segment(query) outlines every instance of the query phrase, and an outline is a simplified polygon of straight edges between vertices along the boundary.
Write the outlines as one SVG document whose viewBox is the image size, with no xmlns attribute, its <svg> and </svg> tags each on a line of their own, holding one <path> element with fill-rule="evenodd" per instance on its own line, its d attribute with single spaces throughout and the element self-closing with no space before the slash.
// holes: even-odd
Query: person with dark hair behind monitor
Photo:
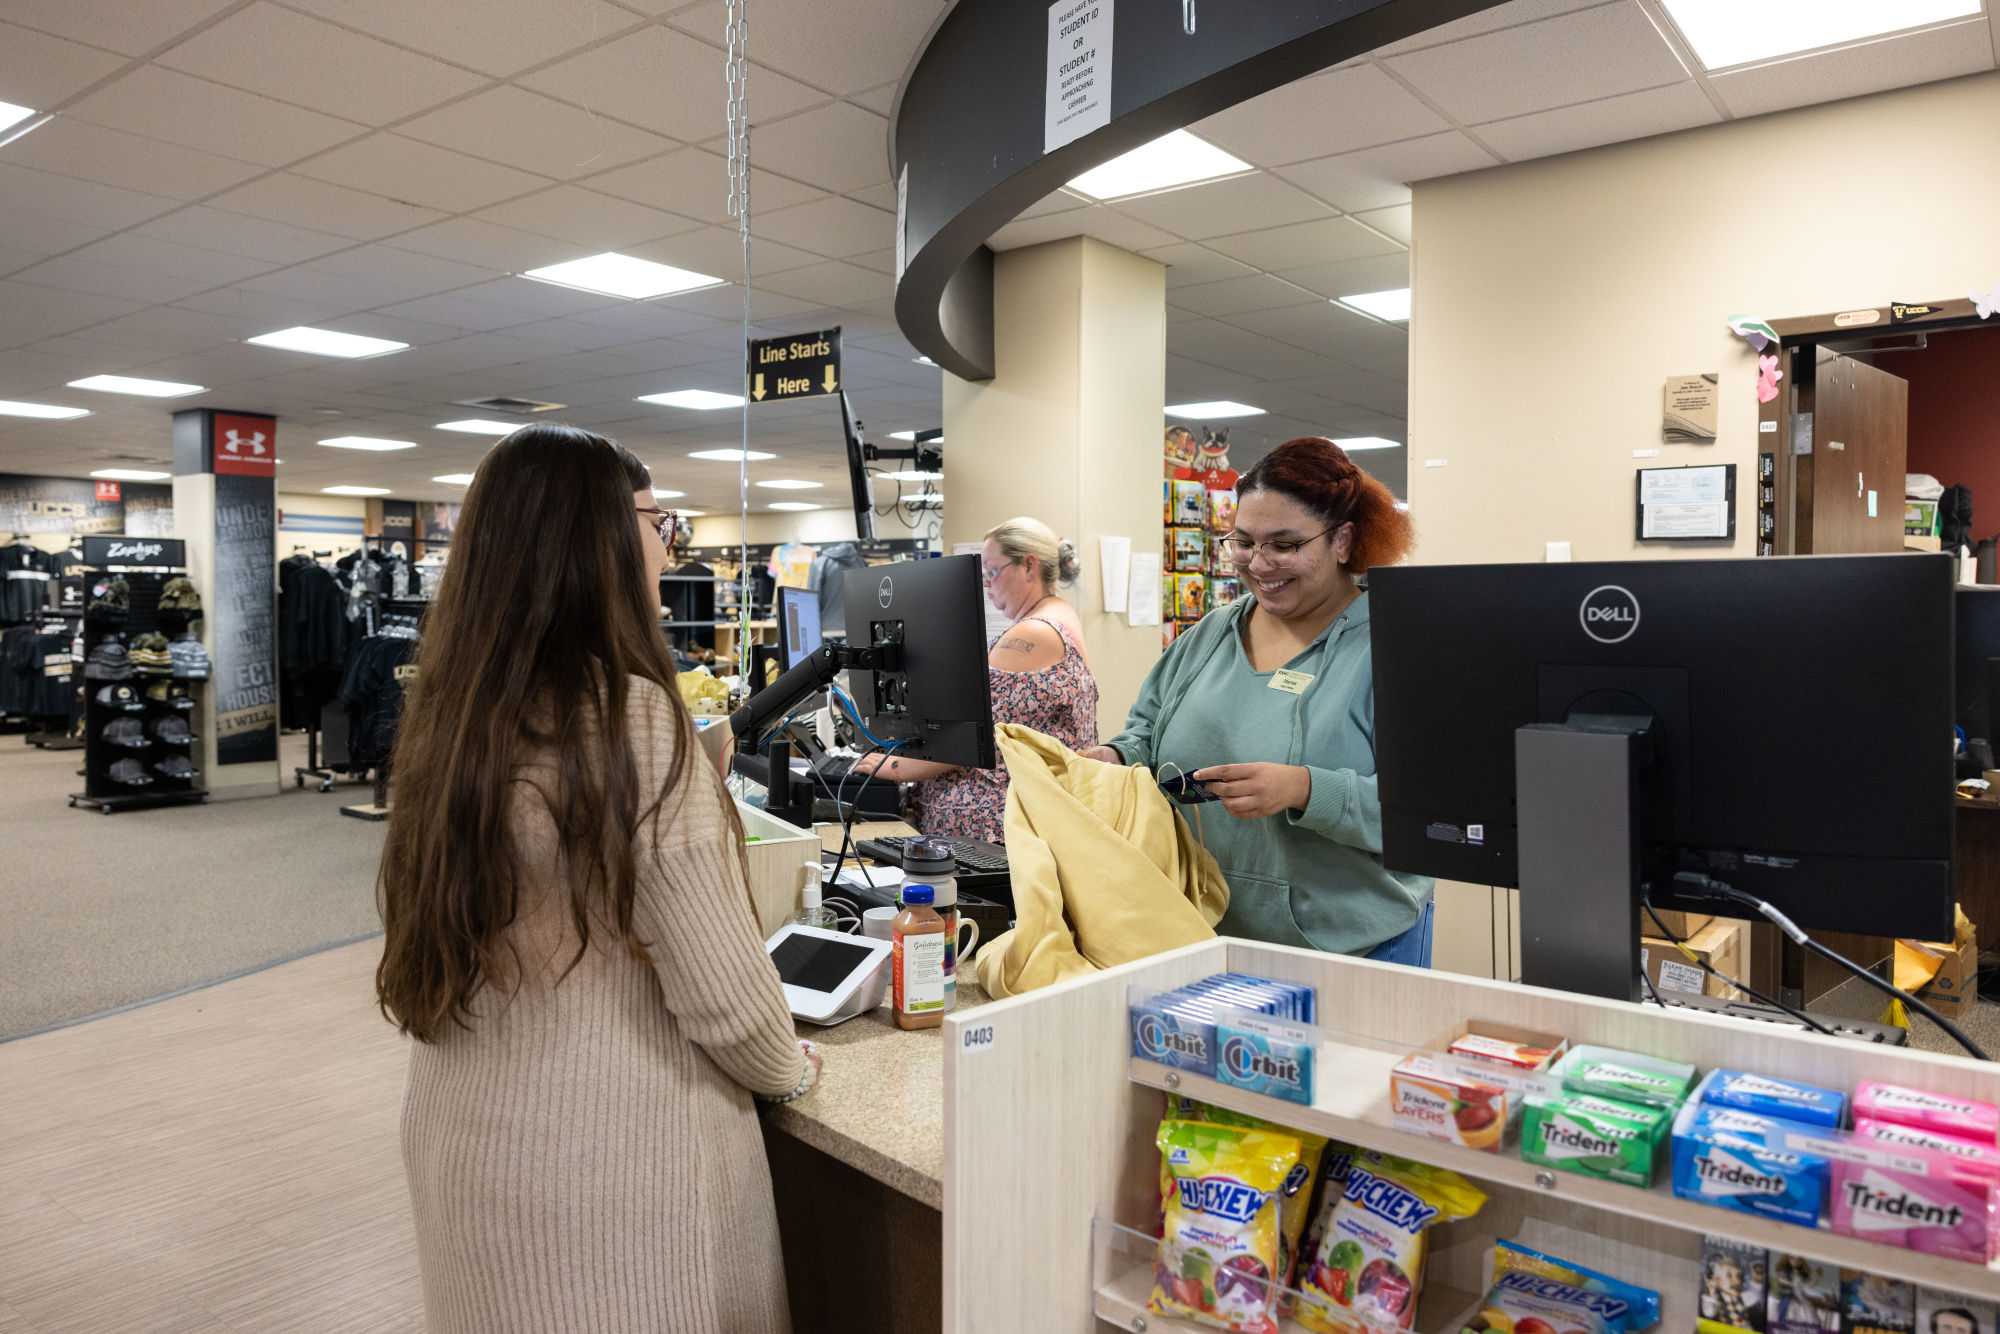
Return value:
<svg viewBox="0 0 2000 1334">
<path fill-rule="evenodd" d="M 1219 934 L 1429 966 L 1432 879 L 1385 870 L 1374 749 L 1372 661 L 1367 592 L 1357 581 L 1372 566 L 1399 562 L 1415 544 L 1412 525 L 1389 492 L 1328 439 L 1307 437 L 1285 442 L 1256 464 L 1240 482 L 1236 527 L 1221 540 L 1244 585 L 1245 595 L 1178 636 L 1148 675 L 1122 733 L 1083 754 L 1106 761 L 1146 766 L 1165 779 L 1188 775 L 1212 792 L 1231 819 L 1207 819 L 1201 835 L 1232 889 Z"/>
<path fill-rule="evenodd" d="M 1021 516 L 998 525 L 986 533 L 980 558 L 982 578 L 994 607 L 1014 623 L 990 643 L 988 659 L 994 723 L 1021 723 L 1078 750 L 1096 745 L 1098 688 L 1089 668 L 1080 618 L 1074 608 L 1055 592 L 1058 584 L 1074 584 L 1079 567 L 1075 547 L 1039 520 Z M 989 770 L 949 766 L 930 761 L 871 755 L 855 766 L 857 770 L 897 781 L 919 781 L 919 825 L 923 833 L 1003 842 L 1007 775 L 1003 764 Z"/>
<path fill-rule="evenodd" d="M 1984 1334 L 1977 1319 L 1970 1310 L 1960 1307 L 1934 1309 L 1928 1322 L 1930 1334 Z"/>
</svg>

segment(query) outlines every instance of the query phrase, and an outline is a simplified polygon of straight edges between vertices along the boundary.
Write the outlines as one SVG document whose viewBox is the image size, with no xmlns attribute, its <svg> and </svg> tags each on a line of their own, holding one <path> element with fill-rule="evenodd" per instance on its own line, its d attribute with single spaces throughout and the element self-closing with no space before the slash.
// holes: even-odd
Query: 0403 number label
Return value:
<svg viewBox="0 0 2000 1334">
<path fill-rule="evenodd" d="M 961 1054 L 971 1054 L 991 1050 L 995 1044 L 995 1033 L 993 1024 L 969 1025 L 961 1029 Z"/>
</svg>

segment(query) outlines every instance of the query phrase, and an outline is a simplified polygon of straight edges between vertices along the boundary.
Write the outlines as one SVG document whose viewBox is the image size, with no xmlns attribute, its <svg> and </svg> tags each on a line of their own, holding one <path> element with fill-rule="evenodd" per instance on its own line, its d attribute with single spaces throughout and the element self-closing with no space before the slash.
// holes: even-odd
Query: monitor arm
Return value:
<svg viewBox="0 0 2000 1334">
<path fill-rule="evenodd" d="M 902 671 L 904 646 L 896 640 L 882 639 L 858 649 L 841 643 L 823 643 L 770 685 L 755 694 L 731 715 L 730 725 L 738 748 L 731 769 L 765 785 L 767 812 L 775 818 L 803 827 L 811 823 L 811 792 L 808 786 L 801 801 L 792 784 L 790 743 L 773 739 L 791 713 L 808 699 L 831 686 L 840 672 L 849 668 L 882 672 Z"/>
</svg>

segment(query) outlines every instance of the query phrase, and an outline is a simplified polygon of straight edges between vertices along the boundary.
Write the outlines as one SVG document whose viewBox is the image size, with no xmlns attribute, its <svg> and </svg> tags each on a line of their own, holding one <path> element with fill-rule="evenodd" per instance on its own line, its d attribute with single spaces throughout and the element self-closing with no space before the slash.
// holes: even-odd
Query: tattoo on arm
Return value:
<svg viewBox="0 0 2000 1334">
<path fill-rule="evenodd" d="M 999 640 L 995 647 L 999 650 L 1008 650 L 1026 653 L 1031 653 L 1035 651 L 1036 645 L 1028 639 L 1010 637 Z"/>
</svg>

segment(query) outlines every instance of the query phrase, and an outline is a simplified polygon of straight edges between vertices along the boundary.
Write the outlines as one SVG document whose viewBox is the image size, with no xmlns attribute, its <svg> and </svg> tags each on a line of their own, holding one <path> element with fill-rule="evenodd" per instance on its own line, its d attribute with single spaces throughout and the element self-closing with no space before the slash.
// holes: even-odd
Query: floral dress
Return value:
<svg viewBox="0 0 2000 1334">
<path fill-rule="evenodd" d="M 1033 617 L 1055 628 L 1065 645 L 1062 660 L 1038 671 L 1013 672 L 988 667 L 994 723 L 1017 723 L 1051 736 L 1076 751 L 1097 745 L 1097 685 L 1068 629 L 1046 617 Z M 1003 816 L 1008 778 L 1003 764 L 996 759 L 995 770 L 964 768 L 918 785 L 919 823 L 923 833 L 1004 842 Z"/>
</svg>

